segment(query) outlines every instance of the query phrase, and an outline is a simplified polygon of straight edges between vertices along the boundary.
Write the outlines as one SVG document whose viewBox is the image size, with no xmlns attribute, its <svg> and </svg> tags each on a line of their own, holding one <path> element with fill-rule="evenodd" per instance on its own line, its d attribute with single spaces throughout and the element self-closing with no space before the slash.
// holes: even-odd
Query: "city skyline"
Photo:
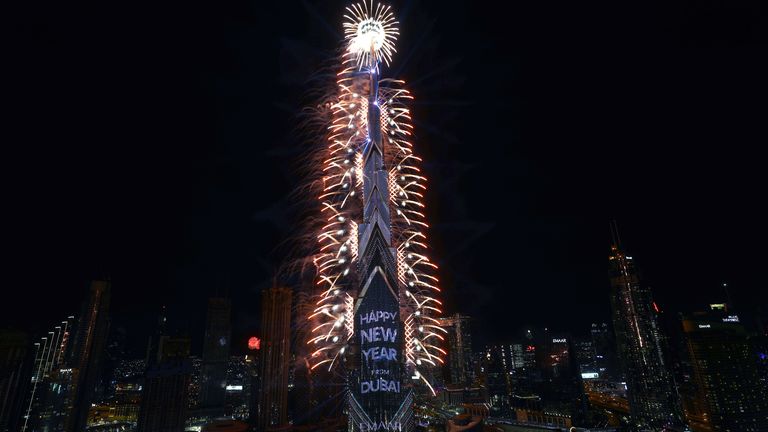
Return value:
<svg viewBox="0 0 768 432">
<path fill-rule="evenodd" d="M 694 294 L 719 295 L 721 282 L 730 282 L 736 305 L 766 304 L 757 271 L 768 234 L 758 222 L 766 216 L 755 200 L 764 179 L 747 145 L 763 135 L 749 119 L 767 91 L 759 76 L 767 65 L 751 58 L 752 45 L 735 36 L 723 36 L 733 68 L 715 61 L 727 55 L 717 48 L 715 35 L 681 25 L 665 30 L 640 27 L 639 18 L 626 17 L 628 27 L 616 36 L 628 45 L 622 50 L 590 33 L 575 33 L 561 12 L 546 12 L 536 5 L 518 6 L 512 35 L 503 34 L 496 19 L 467 4 L 434 9 L 418 1 L 406 9 L 396 2 L 393 6 L 403 11 L 403 47 L 411 47 L 423 38 L 420 57 L 405 49 L 395 65 L 415 87 L 421 139 L 430 162 L 425 168 L 430 177 L 450 174 L 431 191 L 429 209 L 440 266 L 457 269 L 445 277 L 447 310 L 462 304 L 477 304 L 470 314 L 493 305 L 492 292 L 525 292 L 525 303 L 548 304 L 554 291 L 564 300 L 549 304 L 564 315 L 572 306 L 593 314 L 610 312 L 584 299 L 607 294 L 600 263 L 605 255 L 605 220 L 617 219 L 630 247 L 643 257 L 646 280 L 655 288 L 660 305 L 676 309 Z M 271 27 L 256 36 L 239 36 L 235 27 L 212 41 L 199 59 L 187 52 L 202 42 L 199 35 L 181 44 L 178 61 L 158 60 L 157 79 L 123 70 L 116 65 L 144 58 L 123 42 L 110 52 L 100 78 L 92 82 L 78 72 L 96 63 L 86 55 L 99 45 L 77 43 L 76 22 L 121 42 L 122 36 L 70 10 L 69 20 L 39 21 L 38 31 L 50 26 L 70 35 L 74 69 L 40 83 L 48 64 L 42 60 L 20 61 L 18 71 L 36 70 L 37 75 L 19 76 L 20 82 L 58 100 L 66 95 L 52 87 L 69 81 L 84 89 L 84 100 L 67 109 L 43 110 L 39 118 L 61 126 L 68 145 L 55 145 L 54 133 L 34 127 L 33 137 L 65 163 L 36 165 L 37 156 L 19 146 L 11 150 L 18 163 L 5 174 L 25 179 L 33 172 L 37 181 L 5 182 L 10 200 L 6 226 L 13 228 L 8 246 L 16 252 L 7 284 L 25 284 L 31 274 L 47 269 L 33 280 L 34 292 L 45 292 L 53 304 L 77 304 L 68 294 L 91 278 L 108 274 L 129 293 L 155 293 L 158 305 L 189 297 L 188 309 L 222 288 L 238 296 L 234 316 L 245 326 L 258 326 L 257 316 L 239 305 L 258 304 L 258 290 L 268 285 L 280 259 L 280 245 L 291 232 L 284 220 L 294 212 L 287 195 L 297 184 L 292 166 L 298 146 L 291 134 L 306 81 L 340 36 L 325 27 L 336 28 L 337 6 L 329 5 L 265 5 L 265 15 L 300 19 L 306 30 Z M 155 56 L 175 39 L 157 22 L 133 42 Z M 673 108 L 630 89 L 625 97 L 613 96 L 612 87 L 643 84 L 657 89 L 653 96 L 676 89 Z M 68 57 L 70 50 L 45 39 L 25 42 L 43 56 Z M 115 81 L 142 88 L 142 99 L 119 91 L 112 99 L 96 90 Z M 132 294 L 120 294 L 116 319 L 131 316 L 138 306 Z M 480 54 L 472 47 L 484 42 L 499 50 L 508 37 L 510 55 Z M 578 40 L 586 49 L 581 65 L 561 58 Z M 498 193 L 510 194 L 504 221 L 489 203 Z M 579 8 L 570 11 L 600 29 L 619 31 Z M 451 35 L 451 25 L 485 29 L 487 36 Z M 164 113 L 142 102 L 151 91 L 163 95 Z M 538 316 L 523 309 L 515 318 L 520 326 L 541 323 Z M 34 322 L 5 304 L 3 321 Z M 711 102 L 689 97 L 699 83 L 707 83 Z M 443 73 L 439 82 L 431 81 L 426 59 L 432 59 Z M 705 269 L 691 278 L 677 274 L 677 264 Z M 640 207 L 616 199 L 625 188 L 636 194 Z M 224 7 L 213 12 L 229 27 L 236 19 Z M 262 24 L 255 12 L 238 9 L 239 19 Z M 84 140 L 71 139 L 74 127 L 92 130 Z M 206 95 L 217 81 L 224 86 L 218 99 Z M 560 26 L 547 26 L 550 37 L 535 28 L 553 18 Z M 128 134 L 103 144 L 113 127 Z M 481 76 L 482 69 L 504 70 L 505 77 Z M 484 142 L 484 152 L 467 152 L 467 144 Z M 672 244 L 688 245 L 696 253 L 678 254 Z M 620 69 L 616 63 L 633 61 L 647 67 Z M 670 57 L 677 50 L 687 53 L 691 64 Z M 94 113 L 96 101 L 116 114 Z M 668 72 L 644 73 L 654 64 L 663 65 Z M 187 13 L 202 19 L 202 11 L 191 3 Z M 138 129 L 131 133 L 127 119 L 138 116 Z M 633 39 L 630 30 L 646 37 L 648 46 Z M 88 128 L 81 118 L 93 115 L 99 120 Z M 680 122 L 656 120 L 681 112 Z M 481 119 L 482 107 L 489 107 L 493 120 Z M 625 175 L 610 174 L 617 163 L 626 169 Z M 183 35 L 193 31 L 180 23 L 172 24 Z M 273 59 L 263 70 L 256 66 L 260 58 Z M 428 109 L 442 100 L 451 110 Z M 514 276 L 498 270 L 508 260 Z M 44 203 L 63 210 L 54 218 Z M 569 108 L 546 107 L 557 99 Z M 261 81 L 278 83 L 275 89 L 263 88 Z M 246 104 L 243 115 L 232 111 L 238 104 Z M 103 199 L 103 211 L 88 210 Z M 33 302 L 31 294 L 22 293 L 21 302 Z M 503 101 L 484 87 L 498 88 Z M 201 319 L 189 321 L 193 328 L 204 326 Z M 550 254 L 546 265 L 534 257 Z M 588 101 L 583 86 L 596 94 Z M 749 40 L 764 41 L 759 31 Z M 612 51 L 614 60 L 597 56 Z M 93 182 L 87 169 L 102 180 Z M 554 51 L 545 59 L 538 52 Z"/>
<path fill-rule="evenodd" d="M 2 282 L 8 294 L 0 307 L 0 348 L 6 356 L 0 394 L 8 394 L 0 424 L 71 431 L 125 425 L 143 430 L 205 429 L 215 418 L 229 418 L 234 428 L 339 427 L 348 421 L 350 430 L 457 427 L 490 418 L 542 425 L 623 426 L 630 429 L 708 432 L 721 427 L 761 428 L 768 400 L 749 394 L 768 383 L 768 292 L 760 272 L 767 256 L 768 212 L 762 205 L 766 173 L 756 150 L 768 139 L 766 128 L 768 22 L 752 17 L 759 6 L 744 0 L 737 9 L 719 5 L 544 5 L 512 2 L 502 14 L 472 2 L 397 0 L 390 3 L 298 2 L 263 5 L 238 1 L 222 6 L 191 2 L 176 6 L 135 3 L 123 9 L 19 6 L 18 41 L 10 51 L 12 122 L 8 169 L 4 170 L 6 246 L 12 253 Z"/>
</svg>

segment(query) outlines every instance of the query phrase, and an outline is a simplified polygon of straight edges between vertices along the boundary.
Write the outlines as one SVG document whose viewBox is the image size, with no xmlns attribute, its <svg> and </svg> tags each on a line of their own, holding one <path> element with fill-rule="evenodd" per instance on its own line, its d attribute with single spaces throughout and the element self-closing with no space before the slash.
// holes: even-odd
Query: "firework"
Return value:
<svg viewBox="0 0 768 432">
<path fill-rule="evenodd" d="M 392 419 L 408 419 L 412 395 L 399 386 L 421 383 L 433 391 L 423 369 L 442 364 L 444 332 L 437 320 L 441 310 L 439 281 L 435 274 L 438 267 L 429 259 L 423 198 L 427 181 L 419 167 L 421 160 L 414 152 L 411 113 L 408 107 L 413 98 L 402 81 L 380 77 L 380 66 L 391 61 L 398 32 L 397 23 L 389 7 L 374 2 L 351 5 L 345 15 L 345 50 L 340 59 L 322 163 L 322 186 L 317 197 L 322 223 L 316 237 L 318 248 L 314 261 L 317 271 L 316 287 L 317 299 L 309 316 L 311 331 L 308 343 L 313 349 L 310 360 L 312 367 L 333 370 L 345 362 L 345 353 L 354 348 L 358 349 L 357 359 L 374 356 L 379 372 L 389 377 L 368 384 L 363 376 L 372 363 L 363 364 L 362 372 L 351 373 L 350 381 L 361 382 L 363 394 L 368 389 L 402 394 L 396 406 L 408 405 L 408 414 L 387 412 L 371 405 L 384 402 L 351 401 L 350 412 L 361 411 L 360 418 L 387 421 L 386 428 L 408 429 L 407 425 Z M 383 286 L 388 287 L 394 312 L 378 310 L 379 317 L 397 319 L 392 328 L 390 345 L 365 349 L 366 331 L 354 328 L 369 319 L 365 307 Z"/>
</svg>

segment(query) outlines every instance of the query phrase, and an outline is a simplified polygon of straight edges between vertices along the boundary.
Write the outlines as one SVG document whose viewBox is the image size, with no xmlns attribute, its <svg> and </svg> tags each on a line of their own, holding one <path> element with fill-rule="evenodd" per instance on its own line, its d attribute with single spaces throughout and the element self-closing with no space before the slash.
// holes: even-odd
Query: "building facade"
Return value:
<svg viewBox="0 0 768 432">
<path fill-rule="evenodd" d="M 662 338 L 655 314 L 655 305 L 649 288 L 641 285 L 633 257 L 629 256 L 622 250 L 618 241 L 618 235 L 614 233 L 614 240 L 609 258 L 610 270 L 612 316 L 616 339 L 618 356 L 622 363 L 622 368 L 627 384 L 629 404 L 633 422 L 642 427 L 657 429 L 669 425 L 675 425 L 681 422 L 680 411 L 672 381 L 664 361 L 662 349 Z"/>
<path fill-rule="evenodd" d="M 470 387 L 473 383 L 474 376 L 472 356 L 473 356 L 470 317 L 458 313 L 454 315 L 440 319 L 440 324 L 447 332 L 447 346 L 448 356 L 447 360 L 449 380 L 452 385 Z"/>
<path fill-rule="evenodd" d="M 684 406 L 687 419 L 695 432 L 724 432 L 733 431 L 754 432 L 768 430 L 768 382 L 759 367 L 759 354 L 752 349 L 747 331 L 741 323 L 738 315 L 728 312 L 727 307 L 714 307 L 707 311 L 686 316 L 681 320 L 692 373 L 692 385 L 688 388 L 690 392 L 684 395 Z"/>
<path fill-rule="evenodd" d="M 200 384 L 200 395 L 199 408 L 208 411 L 213 416 L 220 416 L 224 414 L 227 379 L 227 372 L 230 353 L 231 335 L 231 301 L 227 298 L 211 298 L 208 302 L 206 321 L 206 328 L 203 343 L 203 351 Z"/>
<path fill-rule="evenodd" d="M 264 431 L 273 428 L 278 428 L 287 424 L 289 371 L 291 334 L 291 316 L 292 290 L 284 287 L 272 287 L 262 291 L 262 313 L 261 326 L 262 338 L 259 363 L 259 388 L 256 407 L 252 412 L 256 417 L 257 430 Z"/>
</svg>

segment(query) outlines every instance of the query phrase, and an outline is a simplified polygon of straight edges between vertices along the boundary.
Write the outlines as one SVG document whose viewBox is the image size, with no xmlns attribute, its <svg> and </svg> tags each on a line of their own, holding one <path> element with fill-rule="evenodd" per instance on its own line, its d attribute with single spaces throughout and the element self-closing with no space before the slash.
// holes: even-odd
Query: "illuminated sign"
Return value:
<svg viewBox="0 0 768 432">
<path fill-rule="evenodd" d="M 739 322 L 739 317 L 735 315 L 731 315 L 727 317 L 722 319 L 723 322 Z"/>
<path fill-rule="evenodd" d="M 227 390 L 225 391 L 242 391 L 243 389 L 243 385 L 227 385 L 225 389 Z"/>
<path fill-rule="evenodd" d="M 581 373 L 582 380 L 583 379 L 595 379 L 599 377 L 599 374 L 594 372 L 591 372 L 587 373 Z"/>
<path fill-rule="evenodd" d="M 249 338 L 248 343 L 248 348 L 251 350 L 259 350 L 260 348 L 261 340 L 257 337 L 253 337 Z"/>
<path fill-rule="evenodd" d="M 706 328 L 711 328 L 711 325 L 709 324 L 699 324 L 698 327 L 699 328 L 701 329 Z"/>
<path fill-rule="evenodd" d="M 567 339 L 565 338 L 555 338 L 551 340 L 553 341 L 551 342 L 556 343 L 567 343 Z"/>
<path fill-rule="evenodd" d="M 399 380 L 393 379 L 390 372 L 391 364 L 398 361 L 398 326 L 399 322 L 397 318 L 399 312 L 395 311 L 372 310 L 358 314 L 359 324 L 360 346 L 363 364 L 369 373 L 367 378 L 360 381 L 360 394 L 376 392 L 389 392 L 400 393 L 401 389 Z"/>
</svg>

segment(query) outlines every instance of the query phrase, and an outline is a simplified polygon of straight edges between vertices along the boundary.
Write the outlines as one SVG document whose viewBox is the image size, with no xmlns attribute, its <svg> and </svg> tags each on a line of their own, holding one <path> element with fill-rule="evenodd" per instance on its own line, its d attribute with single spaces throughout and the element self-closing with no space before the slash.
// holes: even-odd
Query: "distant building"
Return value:
<svg viewBox="0 0 768 432">
<path fill-rule="evenodd" d="M 485 376 L 485 385 L 487 389 L 491 405 L 495 412 L 505 409 L 509 406 L 509 400 L 511 392 L 511 381 L 512 363 L 509 345 L 499 345 L 487 346 L 483 363 L 483 372 Z"/>
<path fill-rule="evenodd" d="M 723 304 L 712 306 L 709 311 L 692 314 L 683 318 L 682 324 L 692 371 L 692 385 L 689 394 L 684 395 L 684 406 L 687 419 L 695 432 L 724 431 L 734 431 L 755 432 L 768 430 L 768 382 L 759 369 L 759 356 L 751 348 L 747 332 L 740 322 L 739 316 L 729 312 L 727 307 Z"/>
<path fill-rule="evenodd" d="M 629 403 L 633 422 L 644 427 L 661 427 L 682 422 L 671 377 L 665 365 L 662 350 L 662 341 L 655 313 L 655 308 L 650 289 L 641 285 L 633 258 L 625 253 L 620 246 L 617 233 L 613 231 L 614 239 L 609 258 L 610 270 L 612 314 L 618 354 L 627 383 Z"/>
<path fill-rule="evenodd" d="M 183 432 L 187 416 L 188 404 L 188 395 L 191 371 L 191 363 L 189 359 L 191 340 L 187 337 L 160 336 L 158 345 L 158 361 L 150 365 L 147 371 L 141 399 L 141 407 L 139 412 L 137 428 L 137 432 Z"/>
<path fill-rule="evenodd" d="M 74 381 L 71 367 L 67 366 L 70 350 L 70 334 L 74 321 L 75 316 L 70 316 L 67 320 L 63 321 L 34 344 L 33 364 L 31 378 L 24 404 L 24 412 L 21 432 L 39 430 L 65 430 L 67 419 L 74 395 Z"/>
<path fill-rule="evenodd" d="M 603 323 L 599 324 L 593 323 L 591 327 L 591 340 L 595 356 L 593 363 L 601 379 L 609 379 L 616 380 L 620 377 L 616 357 L 616 345 L 613 333 L 609 328 L 607 323 Z"/>
<path fill-rule="evenodd" d="M 250 361 L 246 356 L 231 356 L 228 363 L 226 379 L 225 396 L 225 406 L 224 415 L 231 418 L 246 420 L 249 418 L 250 405 L 251 380 Z"/>
<path fill-rule="evenodd" d="M 448 331 L 447 342 L 448 340 L 448 361 L 449 375 L 451 384 L 470 387 L 473 383 L 474 373 L 473 374 L 472 343 L 470 324 L 470 317 L 458 313 L 452 316 L 440 319 L 441 326 Z"/>
<path fill-rule="evenodd" d="M 260 383 L 256 409 L 252 411 L 256 416 L 257 430 L 264 431 L 270 428 L 276 428 L 287 424 L 288 382 L 290 355 L 290 341 L 292 292 L 290 288 L 280 287 L 272 287 L 262 291 L 262 315 L 261 326 L 262 338 L 259 363 L 260 369 L 259 377 Z"/>
<path fill-rule="evenodd" d="M 199 408 L 209 411 L 212 416 L 220 416 L 224 414 L 227 372 L 230 352 L 231 324 L 231 301 L 226 298 L 210 298 L 208 304 L 205 335 L 203 342 L 203 348 L 201 386 Z"/>
<path fill-rule="evenodd" d="M 596 362 L 596 355 L 593 343 L 591 340 L 577 340 L 573 343 L 575 354 L 575 358 L 579 368 L 579 371 L 584 379 L 588 379 L 597 378 L 599 375 L 599 371 Z"/>
</svg>

